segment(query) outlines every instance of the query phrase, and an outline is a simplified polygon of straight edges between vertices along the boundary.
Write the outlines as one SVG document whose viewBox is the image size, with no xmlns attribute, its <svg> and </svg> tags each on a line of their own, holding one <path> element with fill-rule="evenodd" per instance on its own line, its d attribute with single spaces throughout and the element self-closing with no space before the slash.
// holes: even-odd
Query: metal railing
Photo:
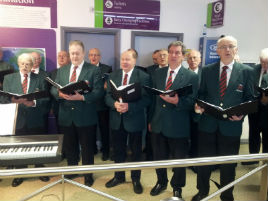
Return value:
<svg viewBox="0 0 268 201">
<path fill-rule="evenodd" d="M 92 173 L 114 171 L 120 171 L 140 169 L 166 168 L 171 167 L 179 167 L 198 166 L 219 164 L 234 163 L 256 161 L 263 161 L 263 165 L 256 168 L 250 172 L 234 181 L 231 183 L 205 198 L 203 200 L 208 200 L 238 183 L 245 179 L 249 176 L 259 171 L 262 171 L 262 174 L 260 184 L 260 188 L 259 199 L 267 201 L 267 196 L 268 170 L 267 166 L 268 158 L 268 153 L 265 154 L 260 154 L 238 155 L 226 156 L 212 157 L 196 158 L 188 159 L 170 160 L 143 162 L 117 163 L 112 164 L 94 165 L 74 166 L 56 167 L 36 168 L 16 169 L 0 170 L 0 178 L 30 177 L 45 176 L 62 175 L 62 178 L 60 180 L 46 186 L 21 200 L 27 200 L 34 196 L 55 185 L 59 183 L 65 184 L 64 182 L 70 183 L 76 185 L 80 187 L 99 194 L 110 199 L 115 200 L 121 201 L 121 200 L 105 193 L 96 190 L 74 181 L 69 180 L 63 177 L 64 175 L 73 174 L 79 174 Z M 62 199 L 64 201 L 64 186 L 63 184 Z"/>
</svg>

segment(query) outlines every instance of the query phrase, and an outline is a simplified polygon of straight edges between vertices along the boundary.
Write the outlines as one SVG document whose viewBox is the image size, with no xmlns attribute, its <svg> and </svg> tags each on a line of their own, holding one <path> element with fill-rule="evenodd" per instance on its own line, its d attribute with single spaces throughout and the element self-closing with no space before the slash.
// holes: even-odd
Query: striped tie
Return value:
<svg viewBox="0 0 268 201">
<path fill-rule="evenodd" d="M 123 85 L 127 85 L 127 82 L 128 74 L 126 73 L 123 80 Z"/>
<path fill-rule="evenodd" d="M 169 90 L 169 89 L 172 85 L 173 84 L 172 81 L 172 75 L 174 72 L 175 71 L 170 71 L 170 72 L 167 82 L 165 89 L 166 91 Z"/>
<path fill-rule="evenodd" d="M 27 92 L 28 78 L 28 74 L 24 74 L 24 79 L 22 83 L 22 85 L 23 93 L 26 94 Z"/>
<path fill-rule="evenodd" d="M 227 86 L 227 74 L 226 70 L 228 69 L 228 66 L 224 66 L 220 77 L 220 95 L 221 99 L 223 99 Z"/>
<path fill-rule="evenodd" d="M 72 73 L 70 80 L 70 82 L 76 82 L 76 71 L 78 67 L 79 66 L 75 66 Z"/>
</svg>

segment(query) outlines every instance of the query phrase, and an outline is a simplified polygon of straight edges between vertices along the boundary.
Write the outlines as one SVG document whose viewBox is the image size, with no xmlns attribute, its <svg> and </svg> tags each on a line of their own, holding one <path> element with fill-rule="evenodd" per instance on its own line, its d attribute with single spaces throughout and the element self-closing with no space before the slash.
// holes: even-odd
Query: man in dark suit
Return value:
<svg viewBox="0 0 268 201">
<path fill-rule="evenodd" d="M 42 58 L 40 54 L 41 53 L 36 52 L 32 52 L 31 55 L 33 57 L 34 61 L 33 68 L 32 66 L 31 72 L 37 74 L 43 78 L 43 79 L 48 76 L 48 73 L 44 70 L 40 68 L 40 66 L 42 62 Z M 39 112 L 42 112 L 42 115 L 44 119 L 46 127 L 45 128 L 45 132 L 47 135 L 48 123 L 48 116 L 51 104 L 50 100 L 49 102 L 48 100 L 46 107 L 41 111 Z"/>
<path fill-rule="evenodd" d="M 198 141 L 198 124 L 195 120 L 194 122 L 195 113 L 193 108 L 192 115 L 190 122 L 190 131 L 191 129 L 190 136 L 190 140 L 189 157 L 192 158 L 198 157 L 197 151 Z M 187 54 L 187 62 L 189 66 L 189 70 L 190 70 L 196 73 L 198 76 L 199 83 L 200 83 L 201 71 L 200 65 L 201 61 L 201 56 L 200 52 L 194 49 L 191 49 Z M 196 173 L 196 167 L 190 167 L 195 173 Z"/>
<path fill-rule="evenodd" d="M 49 73 L 49 77 L 54 81 L 55 81 L 57 74 L 57 69 L 70 64 L 70 57 L 68 52 L 64 50 L 60 51 L 59 51 L 57 56 L 58 68 L 55 69 Z M 58 117 L 59 105 L 58 101 L 52 96 L 51 97 L 51 103 L 50 114 L 54 115 L 56 120 L 56 129 L 59 133 L 59 126 L 57 124 Z"/>
<path fill-rule="evenodd" d="M 112 144 L 115 156 L 115 163 L 125 162 L 126 158 L 127 144 L 127 140 L 131 151 L 131 161 L 141 161 L 142 153 L 142 131 L 145 127 L 145 115 L 144 111 L 146 107 L 150 104 L 151 100 L 148 94 L 142 89 L 142 94 L 140 99 L 136 101 L 132 102 L 126 103 L 119 102 L 119 100 L 115 100 L 111 92 L 110 84 L 108 83 L 107 93 L 106 98 L 106 102 L 110 109 L 110 118 L 111 134 L 113 142 Z M 120 63 L 121 69 L 117 70 L 110 74 L 110 78 L 115 84 L 117 86 L 125 85 L 133 83 L 139 83 L 142 85 L 146 85 L 150 86 L 150 79 L 148 74 L 139 69 L 135 67 L 137 55 L 132 50 L 128 50 L 123 52 L 121 56 Z M 141 170 L 131 170 L 131 177 L 133 185 L 134 192 L 138 194 L 142 193 L 143 189 L 140 180 Z M 110 188 L 125 182 L 125 172 L 115 172 L 115 176 L 111 180 L 106 183 L 106 187 Z"/>
<path fill-rule="evenodd" d="M 34 63 L 33 67 L 31 71 L 36 74 L 38 74 L 44 78 L 48 76 L 48 73 L 44 70 L 40 68 L 40 66 L 42 62 L 42 58 L 40 54 L 41 53 L 36 52 L 32 52 L 31 54 L 34 59 Z"/>
<path fill-rule="evenodd" d="M 46 128 L 45 119 L 43 115 L 47 109 L 48 98 L 47 98 L 30 101 L 21 98 L 17 99 L 11 98 L 10 102 L 19 104 L 17 119 L 16 124 L 16 128 L 15 135 L 27 135 L 46 134 Z M 4 91 L 13 93 L 18 94 L 23 94 L 32 93 L 36 91 L 40 91 L 47 90 L 47 86 L 46 83 L 42 77 L 31 72 L 32 67 L 34 63 L 34 60 L 30 54 L 23 53 L 18 58 L 19 72 L 13 74 L 5 75 L 3 87 Z M 23 178 L 15 178 L 12 182 L 12 186 L 15 187 L 19 185 L 23 182 Z M 48 181 L 50 179 L 47 177 L 40 177 L 40 180 L 44 181 Z M 22 168 L 27 166 L 21 166 L 16 168 Z"/>
<path fill-rule="evenodd" d="M 153 87 L 162 90 L 168 90 L 177 89 L 191 84 L 193 88 L 193 93 L 185 96 L 179 96 L 176 93 L 175 96 L 164 95 L 156 96 L 154 100 L 154 105 L 152 110 L 152 117 L 150 121 L 149 128 L 152 133 L 152 140 L 154 160 L 168 160 L 170 155 L 172 159 L 182 159 L 187 157 L 188 151 L 188 143 L 190 132 L 190 123 L 191 111 L 193 107 L 198 85 L 198 78 L 196 74 L 183 67 L 182 64 L 186 50 L 186 48 L 181 41 L 176 41 L 169 44 L 168 49 L 168 61 L 169 67 L 164 67 L 155 71 L 153 78 Z M 182 189 L 185 185 L 186 177 L 186 172 L 185 168 L 173 168 L 173 175 L 170 183 L 173 189 L 173 196 L 175 197 L 182 198 Z M 150 193 L 153 197 L 157 195 L 167 188 L 168 179 L 167 175 L 167 171 L 164 167 L 160 169 L 156 169 L 157 177 L 157 183 L 152 189 Z"/>
<path fill-rule="evenodd" d="M 237 52 L 237 40 L 231 36 L 224 36 L 217 41 L 217 52 L 220 57 L 220 62 L 208 65 L 202 68 L 201 82 L 198 94 L 199 98 L 207 102 L 223 108 L 234 106 L 253 99 L 253 72 L 250 67 L 234 61 L 234 57 Z M 199 157 L 234 155 L 239 154 L 240 140 L 242 130 L 243 116 L 233 116 L 225 121 L 219 120 L 213 117 L 203 113 L 204 109 L 196 105 L 195 108 L 197 113 L 201 113 L 199 121 L 198 151 Z M 211 172 L 211 166 L 199 166 L 197 176 L 197 187 L 199 191 L 192 199 L 193 201 L 200 200 L 207 196 L 210 188 L 209 183 Z M 222 187 L 232 182 L 235 178 L 235 170 L 236 164 L 223 164 L 219 166 L 220 168 L 220 186 Z M 221 193 L 220 200 L 234 200 L 233 187 Z"/>
<path fill-rule="evenodd" d="M 256 113 L 250 114 L 248 115 L 249 125 L 249 150 L 250 154 L 259 153 L 260 149 L 261 142 L 262 140 L 262 152 L 267 154 L 268 150 L 268 146 L 267 148 L 268 142 L 267 136 L 268 134 L 267 126 L 268 118 L 268 97 L 264 95 L 266 94 L 261 94 L 256 91 L 255 90 L 255 94 L 259 99 L 259 105 L 258 110 Z M 263 88 L 267 88 L 268 86 L 268 48 L 266 48 L 261 51 L 260 56 L 260 64 L 254 66 L 254 85 Z M 259 162 L 245 162 L 241 164 L 252 164 L 257 163 Z M 260 133 L 262 133 L 262 137 L 261 139 Z"/>
<path fill-rule="evenodd" d="M 146 69 L 146 71 L 150 76 L 152 80 L 155 71 L 160 68 L 167 67 L 168 65 L 168 51 L 165 49 L 162 49 L 154 51 L 153 58 L 155 58 L 157 63 L 155 63 L 154 65 L 148 66 Z M 153 151 L 151 139 L 151 132 L 150 132 L 147 127 L 146 140 L 146 149 L 145 147 L 146 155 L 146 160 L 150 161 L 153 160 Z M 147 112 L 150 112 L 150 109 L 148 108 Z M 147 114 L 148 119 L 150 115 L 151 114 Z"/>
<path fill-rule="evenodd" d="M 79 143 L 81 147 L 82 164 L 85 165 L 94 164 L 94 138 L 96 131 L 97 115 L 95 102 L 103 95 L 103 82 L 102 82 L 100 70 L 88 63 L 84 61 L 85 52 L 83 42 L 75 40 L 69 43 L 69 49 L 71 64 L 63 67 L 58 70 L 55 82 L 63 86 L 67 85 L 71 82 L 76 82 L 82 80 L 86 80 L 93 91 L 82 95 L 77 92 L 73 95 L 65 94 L 53 87 L 52 86 L 51 92 L 54 97 L 59 100 L 59 117 L 58 121 L 61 131 L 64 135 L 64 150 L 68 165 L 78 165 L 79 151 Z M 85 174 L 85 185 L 92 186 L 94 182 L 92 173 L 88 174 Z M 72 178 L 76 175 L 72 175 L 68 178 Z"/>
<path fill-rule="evenodd" d="M 105 103 L 105 93 L 97 102 L 98 123 L 101 136 L 102 150 L 102 160 L 105 161 L 109 159 L 110 147 L 110 139 L 109 141 L 110 136 L 109 115 L 109 109 Z M 97 48 L 93 48 L 89 50 L 88 56 L 91 64 L 95 65 L 96 66 L 100 69 L 102 78 L 103 78 L 104 84 L 104 89 L 106 92 L 107 84 L 106 78 L 105 74 L 110 74 L 112 71 L 112 67 L 102 63 L 100 63 L 101 58 L 101 54 L 99 49 Z"/>
<path fill-rule="evenodd" d="M 168 51 L 165 49 L 161 49 L 156 52 L 158 53 L 154 53 L 157 55 L 156 59 L 157 63 L 153 64 L 155 65 L 149 66 L 146 68 L 146 72 L 150 74 L 152 76 L 154 72 L 156 69 L 168 66 Z"/>
</svg>

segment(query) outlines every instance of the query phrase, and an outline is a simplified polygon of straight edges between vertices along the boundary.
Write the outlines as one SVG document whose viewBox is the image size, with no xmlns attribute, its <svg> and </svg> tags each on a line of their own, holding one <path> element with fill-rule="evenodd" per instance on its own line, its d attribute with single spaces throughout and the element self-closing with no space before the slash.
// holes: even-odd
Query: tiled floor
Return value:
<svg viewBox="0 0 268 201">
<path fill-rule="evenodd" d="M 150 191 L 156 181 L 156 175 L 154 169 L 147 169 L 142 171 L 141 182 L 144 188 L 144 193 L 140 195 L 134 194 L 129 172 L 126 175 L 127 182 L 110 189 L 105 188 L 105 183 L 114 176 L 112 172 L 103 172 L 94 174 L 95 183 L 92 187 L 96 189 L 110 194 L 123 200 L 134 201 L 158 201 L 172 196 L 172 189 L 169 185 L 167 190 L 161 194 L 154 197 L 150 196 Z M 11 186 L 12 179 L 5 179 L 0 182 L 0 201 L 18 200 L 48 183 L 41 182 L 39 179 L 32 178 L 26 180 L 19 186 L 15 188 Z M 236 200 L 242 201 L 251 200 L 258 200 L 260 185 L 259 187 L 261 174 L 262 173 L 258 172 L 235 186 L 234 195 Z M 103 197 L 69 184 L 65 184 L 65 200 L 68 201 L 95 201 L 110 200 Z M 187 178 L 186 185 L 183 189 L 183 197 L 186 201 L 191 200 L 192 196 L 197 192 L 196 187 L 196 174 L 189 169 L 187 169 Z M 57 201 L 62 199 L 62 185 L 59 184 L 52 188 L 29 200 Z M 245 174 L 256 167 L 257 165 L 244 166 L 238 163 L 237 172 L 237 178 Z M 241 144 L 240 154 L 248 154 L 248 144 Z M 219 171 L 217 170 L 212 173 L 212 179 L 219 182 Z M 95 163 L 100 164 L 105 163 L 100 160 L 100 154 L 96 155 Z M 210 193 L 216 192 L 216 187 L 212 182 Z M 84 181 L 83 177 L 79 177 L 74 180 L 82 184 Z M 57 181 L 60 177 L 56 176 L 51 178 L 50 182 Z M 171 169 L 169 169 L 168 174 L 170 179 L 172 173 Z M 64 161 L 56 165 L 64 165 L 66 161 Z M 219 200 L 218 196 L 210 200 Z M 112 161 L 108 161 L 107 163 L 112 163 Z"/>
</svg>

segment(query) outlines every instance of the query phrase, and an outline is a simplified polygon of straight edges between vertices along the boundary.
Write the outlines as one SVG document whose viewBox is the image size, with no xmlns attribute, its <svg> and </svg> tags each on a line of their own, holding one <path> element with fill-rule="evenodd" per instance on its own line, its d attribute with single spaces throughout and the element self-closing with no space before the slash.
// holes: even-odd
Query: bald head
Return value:
<svg viewBox="0 0 268 201">
<path fill-rule="evenodd" d="M 90 61 L 90 63 L 94 65 L 98 65 L 101 59 L 101 54 L 99 49 L 97 48 L 93 48 L 89 50 L 88 57 Z"/>
<path fill-rule="evenodd" d="M 60 67 L 64 66 L 70 63 L 70 57 L 68 52 L 63 50 L 59 52 L 58 51 L 57 59 L 59 66 Z"/>
<path fill-rule="evenodd" d="M 41 55 L 37 52 L 32 52 L 31 55 L 34 60 L 34 63 L 32 68 L 35 69 L 39 67 L 42 61 Z"/>
</svg>

